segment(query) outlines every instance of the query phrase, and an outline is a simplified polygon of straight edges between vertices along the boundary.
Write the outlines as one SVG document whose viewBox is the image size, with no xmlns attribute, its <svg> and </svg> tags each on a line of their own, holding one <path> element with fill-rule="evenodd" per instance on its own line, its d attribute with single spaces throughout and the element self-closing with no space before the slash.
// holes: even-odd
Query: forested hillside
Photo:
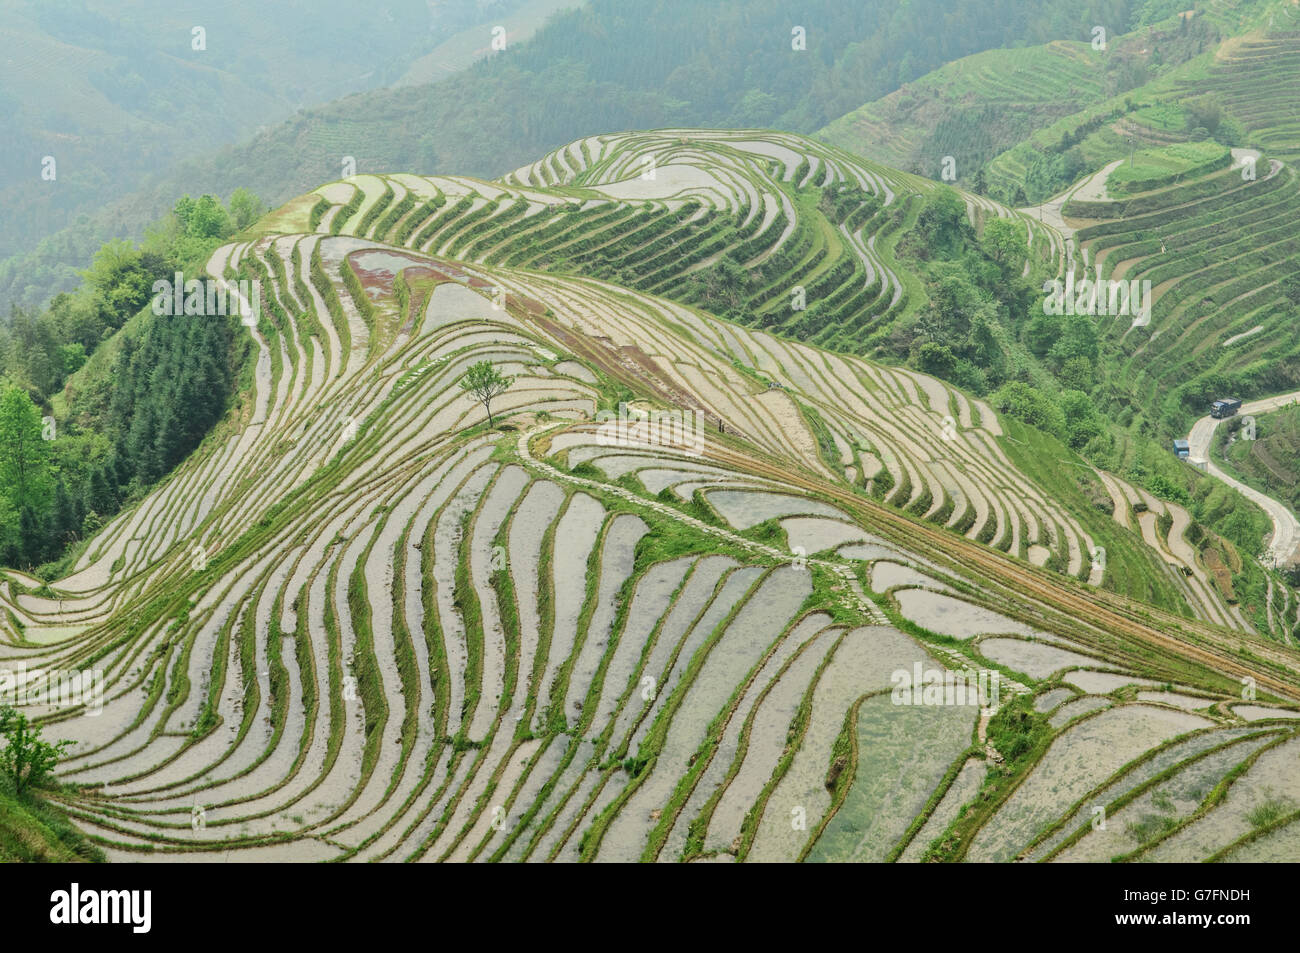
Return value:
<svg viewBox="0 0 1300 953">
<path fill-rule="evenodd" d="M 155 281 L 173 282 L 176 273 L 193 276 L 216 246 L 256 219 L 264 209 L 253 195 L 239 190 L 227 210 L 214 196 L 184 197 L 139 247 L 127 241 L 110 242 L 98 252 L 78 291 L 58 295 L 43 312 L 15 309 L 10 328 L 0 327 L 0 563 L 31 567 L 60 557 L 116 514 L 123 503 L 135 500 L 195 449 L 225 412 L 243 362 L 243 347 L 233 333 L 239 318 L 189 315 L 156 316 L 150 307 Z"/>
</svg>

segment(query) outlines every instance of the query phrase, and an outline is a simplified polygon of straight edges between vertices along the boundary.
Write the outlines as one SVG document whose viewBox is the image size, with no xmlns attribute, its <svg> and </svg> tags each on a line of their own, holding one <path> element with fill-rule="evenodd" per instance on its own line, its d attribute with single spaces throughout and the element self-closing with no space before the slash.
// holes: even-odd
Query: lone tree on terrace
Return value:
<svg viewBox="0 0 1300 953">
<path fill-rule="evenodd" d="M 41 728 L 30 724 L 26 715 L 7 707 L 0 709 L 0 732 L 8 743 L 0 754 L 0 770 L 12 779 L 15 794 L 21 794 L 30 786 L 39 786 L 49 778 L 63 751 L 73 743 L 67 740 L 52 744 L 41 739 Z"/>
<path fill-rule="evenodd" d="M 491 409 L 491 402 L 509 388 L 514 382 L 514 377 L 503 376 L 490 362 L 484 360 L 471 366 L 463 379 L 459 382 L 459 386 L 466 392 L 473 395 L 483 405 L 488 414 L 490 427 L 494 427 L 494 419 Z"/>
</svg>

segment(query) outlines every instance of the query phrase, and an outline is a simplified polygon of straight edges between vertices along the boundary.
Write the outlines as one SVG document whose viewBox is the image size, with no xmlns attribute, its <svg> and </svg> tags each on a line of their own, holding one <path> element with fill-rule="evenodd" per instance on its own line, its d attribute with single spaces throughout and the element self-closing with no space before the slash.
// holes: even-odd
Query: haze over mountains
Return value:
<svg viewBox="0 0 1300 953">
<path fill-rule="evenodd" d="M 302 18 L 294 6 L 283 6 L 256 31 L 241 31 L 237 24 L 263 21 L 253 6 L 226 5 L 204 60 L 232 73 L 235 92 L 227 98 L 189 49 L 192 16 L 182 7 L 141 29 L 89 30 L 96 11 L 79 4 L 41 14 L 55 30 L 68 20 L 71 37 L 130 38 L 80 61 L 107 65 L 87 72 L 80 89 L 13 62 L 16 75 L 74 96 L 77 110 L 96 100 L 96 75 L 124 101 L 91 117 L 70 113 L 62 125 L 49 124 L 49 115 L 21 120 L 6 174 L 20 247 L 0 247 L 0 257 L 23 253 L 23 261 L 0 262 L 0 315 L 13 303 L 36 308 L 75 283 L 75 272 L 108 237 L 140 237 L 145 226 L 163 215 L 180 194 L 210 192 L 224 197 L 243 186 L 274 205 L 341 173 L 343 156 L 353 156 L 361 171 L 409 170 L 494 176 L 580 135 L 674 124 L 778 127 L 806 133 L 956 57 L 997 46 L 1040 42 L 1079 31 L 1079 22 L 1128 23 L 1130 0 L 1092 0 L 1086 5 L 983 0 L 960 8 L 929 0 L 898 10 L 886 0 L 849 4 L 818 0 L 805 6 L 809 56 L 788 57 L 792 27 L 781 3 L 716 0 L 628 5 L 610 0 L 587 4 L 456 1 L 431 7 L 414 1 L 359 13 L 349 4 L 317 9 L 287 45 L 299 58 L 256 57 L 259 42 L 274 50 Z M 66 161 L 60 190 L 41 189 L 39 157 L 53 151 L 40 137 L 67 143 L 69 134 L 95 143 L 94 175 Z M 443 60 L 466 67 L 466 51 L 494 53 L 485 64 L 441 78 L 416 62 L 423 51 L 450 35 Z M 128 90 L 188 88 L 169 77 L 204 77 L 191 102 Z M 563 6 L 582 9 L 554 17 L 529 42 L 521 43 L 549 10 Z M 43 38 L 41 19 L 19 19 L 18 46 L 30 34 Z M 318 106 L 327 99 L 397 81 L 397 87 Z M 491 27 L 507 25 L 506 50 L 493 51 Z M 128 122 L 144 129 L 116 145 L 110 136 Z M 89 212 L 91 221 L 60 232 L 70 214 Z M 162 178 L 138 192 L 145 170 Z M 173 172 L 166 160 L 196 156 Z M 142 70 L 161 70 L 145 85 Z M 47 239 L 33 253 L 30 239 Z"/>
<path fill-rule="evenodd" d="M 314 4 L 233 2 L 224 4 L 123 2 L 6 0 L 0 4 L 0 107 L 5 134 L 0 145 L 0 206 L 6 211 L 0 235 L 0 311 L 7 317 L 11 303 L 40 307 L 56 292 L 69 289 L 99 243 L 110 237 L 139 237 L 183 192 L 207 189 L 200 174 L 175 171 L 179 162 L 197 156 L 205 158 L 301 111 L 355 92 L 400 83 L 430 48 L 456 54 L 457 69 L 490 51 L 490 26 L 505 23 L 514 39 L 523 39 L 556 4 L 527 0 L 394 0 L 364 11 L 375 29 L 357 30 L 358 5 L 334 0 Z M 26 255 L 47 238 L 46 253 L 6 268 L 8 259 Z M 56 180 L 42 179 L 45 156 L 56 159 Z M 128 199 L 149 182 L 161 178 L 163 185 Z M 214 186 L 224 199 L 236 186 Z"/>
</svg>

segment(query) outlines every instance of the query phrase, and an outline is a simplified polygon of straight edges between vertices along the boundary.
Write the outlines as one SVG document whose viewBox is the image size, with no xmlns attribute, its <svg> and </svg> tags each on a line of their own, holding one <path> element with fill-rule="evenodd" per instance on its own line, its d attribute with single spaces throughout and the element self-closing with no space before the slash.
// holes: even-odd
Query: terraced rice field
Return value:
<svg viewBox="0 0 1300 953">
<path fill-rule="evenodd" d="M 1131 317 L 1098 317 L 1100 331 L 1117 358 L 1114 376 L 1136 401 L 1178 421 L 1200 415 L 1203 394 L 1225 380 L 1241 380 L 1253 366 L 1289 367 L 1296 362 L 1298 344 L 1293 333 L 1292 306 L 1284 291 L 1297 241 L 1293 223 L 1300 205 L 1300 182 L 1285 150 L 1257 156 L 1236 149 L 1232 165 L 1120 200 L 1067 202 L 1064 213 L 1082 226 L 1075 236 L 1094 277 L 1098 267 L 1104 280 L 1150 282 L 1152 305 L 1149 325 L 1135 326 Z"/>
<path fill-rule="evenodd" d="M 955 60 L 875 102 L 869 103 L 830 123 L 818 136 L 853 152 L 898 168 L 921 168 L 932 178 L 940 177 L 939 161 L 944 155 L 960 156 L 971 172 L 1036 131 L 1104 97 L 1104 53 L 1093 50 L 1087 43 L 1058 40 L 1044 45 L 1007 50 L 989 50 Z M 957 167 L 958 182 L 964 182 L 961 166 Z"/>
<path fill-rule="evenodd" d="M 1077 815 L 1103 793 L 1117 810 L 1155 763 L 1193 768 L 1192 742 L 1266 735 L 1285 745 L 1297 729 L 1300 677 L 1289 651 L 1230 624 L 1207 598 L 1174 615 L 1102 590 L 1082 524 L 1010 462 L 993 411 L 934 379 L 744 328 L 640 290 L 525 268 L 510 234 L 566 235 L 554 206 L 578 204 L 576 215 L 619 215 L 619 192 L 677 219 L 724 207 L 776 232 L 790 182 L 848 175 L 890 197 L 902 186 L 847 167 L 830 151 L 797 152 L 782 137 L 708 139 L 676 132 L 580 141 L 499 183 L 368 175 L 321 189 L 316 231 L 294 231 L 272 214 L 259 236 L 220 249 L 207 266 L 214 278 L 261 277 L 265 299 L 250 387 L 229 420 L 153 493 L 106 526 L 49 599 L 0 582 L 0 664 L 104 672 L 103 710 L 45 709 L 51 735 L 76 742 L 61 768 L 64 808 L 116 860 L 584 861 L 1013 859 L 1062 833 L 1069 848 Z M 1190 856 L 1279 849 L 1292 817 L 1268 799 L 1287 784 L 1285 760 L 1263 756 L 1214 786 L 1167 835 L 1131 848 Z M 899 672 L 975 671 L 998 674 L 1002 699 L 991 706 L 895 703 Z M 498 426 L 456 384 L 471 364 L 486 359 L 516 379 L 492 407 Z M 619 405 L 690 412 L 700 426 L 666 435 Z M 1022 705 L 1033 729 L 1029 751 L 998 751 Z M 636 178 L 638 148 L 657 159 L 655 180 Z M 1056 719 L 1078 690 L 1106 698 Z M 704 177 L 690 155 L 722 156 Z M 1120 683 L 1074 686 L 1091 674 Z M 775 184 L 759 192 L 755 168 Z"/>
<path fill-rule="evenodd" d="M 371 238 L 425 252 L 493 266 L 541 269 L 603 278 L 689 304 L 732 310 L 746 321 L 819 343 L 863 353 L 896 320 L 921 304 L 924 297 L 912 272 L 895 260 L 893 248 L 919 197 L 936 186 L 929 180 L 864 161 L 832 146 L 789 134 L 682 129 L 584 138 L 492 183 L 460 177 L 358 176 L 320 188 L 308 198 L 317 231 Z M 816 204 L 813 187 L 847 187 L 872 200 L 842 221 L 832 221 Z M 725 256 L 743 263 L 750 276 L 744 289 L 719 289 L 710 285 L 706 271 Z M 1059 244 L 1047 228 L 1023 215 L 1037 254 L 1060 255 Z M 965 196 L 972 219 L 1019 214 L 974 194 Z M 299 230 L 297 219 L 277 223 L 287 230 Z M 806 306 L 793 304 L 799 288 Z"/>
<path fill-rule="evenodd" d="M 1257 136 L 1267 153 L 1289 162 L 1300 157 L 1300 125 L 1288 87 L 1300 63 L 1300 17 L 1293 8 L 1282 8 L 1267 34 L 1251 36 L 1223 46 L 1218 52 L 1206 78 L 1197 83 L 1198 92 L 1209 92 L 1218 96 L 1226 108 L 1253 134 Z"/>
</svg>

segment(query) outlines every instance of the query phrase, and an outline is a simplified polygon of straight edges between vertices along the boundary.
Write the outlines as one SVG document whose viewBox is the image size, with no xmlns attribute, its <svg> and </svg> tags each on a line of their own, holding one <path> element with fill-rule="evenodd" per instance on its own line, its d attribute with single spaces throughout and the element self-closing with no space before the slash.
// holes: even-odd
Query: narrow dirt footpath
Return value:
<svg viewBox="0 0 1300 953">
<path fill-rule="evenodd" d="M 541 433 L 557 427 L 553 424 L 544 424 L 525 431 L 518 437 L 517 450 L 521 458 L 553 480 L 597 491 L 610 493 L 628 502 L 684 524 L 734 545 L 785 562 L 793 560 L 795 555 L 746 538 L 728 530 L 714 526 L 682 513 L 669 505 L 646 499 L 624 488 L 568 474 L 532 456 L 530 448 L 531 440 Z M 857 578 L 847 566 L 807 557 L 806 564 L 819 566 L 836 574 L 843 580 L 848 603 L 876 625 L 890 625 L 889 620 L 878 606 L 866 596 Z"/>
</svg>

